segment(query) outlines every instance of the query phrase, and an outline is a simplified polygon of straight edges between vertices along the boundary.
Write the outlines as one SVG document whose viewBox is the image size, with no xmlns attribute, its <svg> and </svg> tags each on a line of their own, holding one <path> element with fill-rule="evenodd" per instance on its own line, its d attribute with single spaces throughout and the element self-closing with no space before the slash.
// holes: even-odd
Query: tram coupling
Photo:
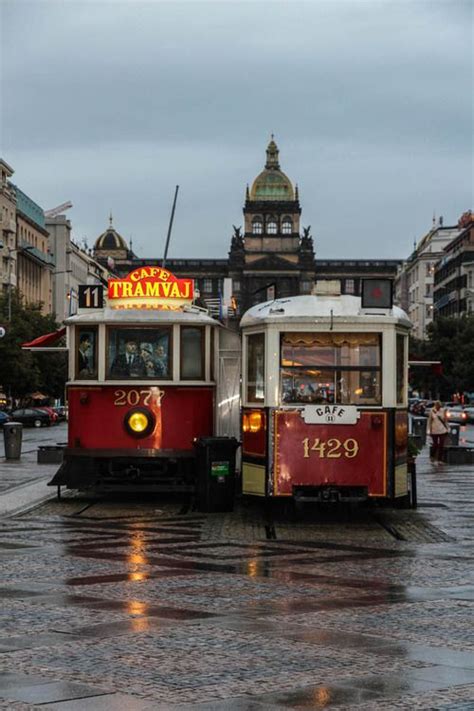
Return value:
<svg viewBox="0 0 474 711">
<path fill-rule="evenodd" d="M 293 487 L 293 497 L 296 503 L 323 503 L 327 504 L 350 503 L 354 503 L 366 501 L 368 497 L 368 493 L 366 487 L 337 487 L 331 486 L 313 487 Z"/>
</svg>

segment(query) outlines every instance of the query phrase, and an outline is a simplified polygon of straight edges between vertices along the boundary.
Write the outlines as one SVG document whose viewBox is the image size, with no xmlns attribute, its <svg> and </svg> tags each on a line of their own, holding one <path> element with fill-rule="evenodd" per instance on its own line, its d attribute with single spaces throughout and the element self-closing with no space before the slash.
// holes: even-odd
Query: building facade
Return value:
<svg viewBox="0 0 474 711">
<path fill-rule="evenodd" d="M 1 245 L 0 252 L 0 274 L 2 289 L 7 293 L 16 288 L 17 280 L 16 276 L 17 272 L 16 227 L 16 193 L 9 183 L 14 171 L 4 160 L 0 159 L 0 241 Z"/>
<path fill-rule="evenodd" d="M 45 217 L 42 208 L 16 186 L 11 184 L 16 194 L 16 213 L 17 286 L 26 304 L 42 303 L 42 313 L 47 314 L 52 312 L 53 291 L 52 286 L 54 263 L 49 251 L 48 233 L 45 227 Z"/>
<path fill-rule="evenodd" d="M 458 317 L 474 312 L 474 214 L 471 210 L 461 216 L 457 226 L 457 234 L 445 247 L 441 258 L 436 267 L 434 275 L 434 307 L 436 316 L 447 317 L 453 316 Z"/>
<path fill-rule="evenodd" d="M 86 284 L 106 284 L 109 273 L 107 268 L 95 260 L 89 252 L 79 247 L 73 240 L 71 236 L 71 223 L 63 214 L 50 218 L 46 218 L 46 226 L 49 236 L 49 249 L 54 262 L 53 281 L 53 293 L 52 310 L 58 322 L 62 322 L 67 317 L 77 313 L 79 285 Z"/>
<path fill-rule="evenodd" d="M 427 335 L 426 329 L 435 317 L 434 300 L 434 283 L 436 266 L 444 254 L 444 249 L 458 236 L 460 231 L 458 226 L 444 226 L 442 217 L 438 223 L 434 222 L 431 230 L 421 238 L 409 258 L 401 265 L 395 281 L 395 300 L 407 313 L 413 324 L 412 335 L 419 339 L 425 339 Z"/>
<path fill-rule="evenodd" d="M 400 262 L 396 260 L 316 260 L 313 240 L 309 227 L 302 227 L 298 188 L 281 169 L 278 148 L 272 136 L 266 150 L 266 161 L 263 169 L 246 190 L 243 211 L 243 226 L 234 226 L 227 258 L 209 259 L 168 259 L 165 266 L 178 276 L 193 278 L 201 299 L 213 315 L 227 317 L 236 324 L 241 315 L 252 305 L 272 298 L 311 293 L 316 280 L 340 281 L 342 293 L 360 294 L 360 280 L 365 277 L 384 277 L 395 278 Z M 93 255 L 103 265 L 109 265 L 117 275 L 124 276 L 134 268 L 145 265 L 161 265 L 161 260 L 137 257 L 121 235 L 114 229 L 111 220 L 108 229 L 99 236 L 94 246 Z"/>
</svg>

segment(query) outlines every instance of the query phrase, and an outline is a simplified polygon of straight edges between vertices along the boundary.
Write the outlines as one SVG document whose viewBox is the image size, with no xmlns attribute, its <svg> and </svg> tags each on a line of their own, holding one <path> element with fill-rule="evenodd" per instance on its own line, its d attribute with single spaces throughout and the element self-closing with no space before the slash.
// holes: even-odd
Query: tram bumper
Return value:
<svg viewBox="0 0 474 711">
<path fill-rule="evenodd" d="M 190 492 L 195 490 L 196 481 L 195 466 L 195 450 L 167 450 L 145 449 L 138 450 L 122 449 L 94 449 L 65 448 L 63 462 L 48 486 L 65 486 L 70 489 L 84 490 L 89 489 L 105 491 L 119 491 L 132 490 L 147 491 Z"/>
<path fill-rule="evenodd" d="M 343 486 L 325 485 L 323 486 L 297 486 L 293 487 L 293 497 L 296 502 L 307 503 L 324 503 L 328 504 L 345 503 L 354 503 L 368 500 L 368 489 L 364 486 Z"/>
</svg>

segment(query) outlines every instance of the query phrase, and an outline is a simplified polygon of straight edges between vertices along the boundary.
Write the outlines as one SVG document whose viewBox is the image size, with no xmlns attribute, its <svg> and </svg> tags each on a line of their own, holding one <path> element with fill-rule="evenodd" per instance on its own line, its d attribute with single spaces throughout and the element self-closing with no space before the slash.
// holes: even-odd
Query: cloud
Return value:
<svg viewBox="0 0 474 711">
<path fill-rule="evenodd" d="M 429 226 L 433 209 L 450 212 L 448 222 L 469 206 L 472 193 L 472 111 L 470 100 L 472 89 L 470 3 L 458 2 L 250 2 L 3 2 L 3 155 L 16 170 L 15 179 L 34 199 L 48 207 L 70 198 L 76 206 L 71 215 L 76 232 L 94 238 L 104 227 L 109 208 L 116 214 L 116 227 L 126 236 L 132 233 L 142 255 L 157 256 L 160 239 L 165 232 L 175 183 L 181 185 L 171 251 L 174 256 L 226 256 L 231 225 L 240 221 L 245 187 L 263 167 L 265 145 L 271 130 L 277 134 L 284 171 L 300 184 L 304 223 L 310 222 L 318 238 L 318 256 L 403 256 L 406 246 Z"/>
</svg>

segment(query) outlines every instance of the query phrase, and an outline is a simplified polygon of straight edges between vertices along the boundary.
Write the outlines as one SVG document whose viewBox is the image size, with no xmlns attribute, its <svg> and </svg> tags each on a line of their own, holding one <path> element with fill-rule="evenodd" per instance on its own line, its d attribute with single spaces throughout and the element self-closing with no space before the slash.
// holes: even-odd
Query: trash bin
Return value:
<svg viewBox="0 0 474 711">
<path fill-rule="evenodd" d="M 426 444 L 426 436 L 427 422 L 427 418 L 423 417 L 412 417 L 412 434 L 416 436 L 421 438 L 422 447 Z"/>
<path fill-rule="evenodd" d="M 451 445 L 454 446 L 459 446 L 460 429 L 460 425 L 458 424 L 451 424 L 450 422 L 449 427 L 449 437 L 450 441 L 446 443 Z"/>
<path fill-rule="evenodd" d="M 22 432 L 23 426 L 21 423 L 13 422 L 3 424 L 4 439 L 5 455 L 6 459 L 21 459 Z"/>
<path fill-rule="evenodd" d="M 235 493 L 235 467 L 236 451 L 241 444 L 234 438 L 228 437 L 201 437 L 195 441 L 197 472 L 197 506 L 199 511 L 206 512 L 221 512 L 233 510 Z"/>
</svg>

